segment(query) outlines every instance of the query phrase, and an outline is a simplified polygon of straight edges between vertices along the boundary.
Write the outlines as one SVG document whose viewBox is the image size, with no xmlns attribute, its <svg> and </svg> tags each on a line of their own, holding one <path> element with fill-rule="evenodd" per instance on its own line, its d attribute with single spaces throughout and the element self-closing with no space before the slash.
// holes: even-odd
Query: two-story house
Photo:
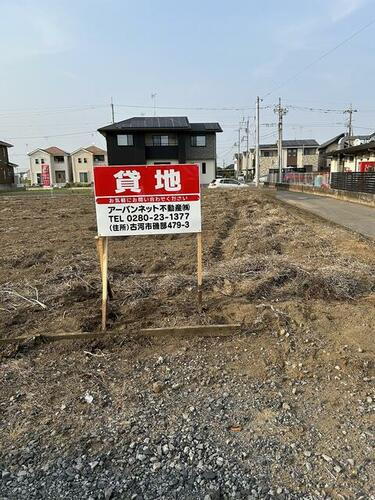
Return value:
<svg viewBox="0 0 375 500">
<path fill-rule="evenodd" d="M 107 139 L 108 165 L 130 165 L 199 163 L 201 176 L 200 183 L 207 186 L 216 176 L 216 133 L 223 131 L 218 123 L 190 123 L 187 117 L 135 117 L 97 129 Z"/>
<path fill-rule="evenodd" d="M 317 149 L 319 145 L 315 139 L 303 139 L 299 140 L 282 140 L 282 168 L 285 170 L 289 169 L 304 172 L 310 172 L 318 170 L 318 153 Z M 278 169 L 278 147 L 276 143 L 274 144 L 264 144 L 259 146 L 259 164 L 260 176 L 268 175 L 270 171 Z M 237 160 L 237 154 L 235 157 L 239 167 L 238 171 L 243 172 L 247 168 L 254 173 L 255 159 L 255 151 L 253 147 L 248 154 L 248 158 L 246 152 L 240 154 L 240 161 Z"/>
<path fill-rule="evenodd" d="M 93 183 L 93 166 L 108 165 L 107 153 L 106 151 L 94 145 L 88 147 L 79 149 L 71 153 L 73 183 L 88 184 Z"/>
<path fill-rule="evenodd" d="M 14 183 L 14 169 L 15 165 L 9 162 L 8 148 L 13 147 L 11 144 L 1 141 L 0 142 L 0 188 L 2 190 L 11 188 Z"/>
<path fill-rule="evenodd" d="M 30 162 L 30 177 L 31 185 L 47 185 L 46 179 L 49 179 L 49 185 L 59 187 L 63 186 L 67 183 L 72 182 L 72 172 L 70 154 L 54 146 L 44 149 L 37 149 L 28 154 Z"/>
<path fill-rule="evenodd" d="M 373 148 L 366 149 L 366 144 L 373 144 L 375 140 L 375 133 L 364 135 L 354 135 L 350 136 L 344 133 L 342 133 L 320 145 L 318 149 L 319 155 L 319 167 L 323 170 L 330 170 L 331 172 L 344 171 L 358 171 L 358 162 L 362 161 L 361 153 L 357 159 L 355 153 L 353 156 L 352 152 L 364 152 L 364 161 L 372 161 L 374 155 L 366 154 L 367 151 L 372 152 Z M 358 147 L 356 146 L 364 146 L 364 148 L 352 149 Z M 338 161 L 340 158 L 342 161 Z"/>
<path fill-rule="evenodd" d="M 327 153 L 328 156 L 331 160 L 330 170 L 332 173 L 339 172 L 375 172 L 375 139 L 374 141 L 366 142 L 354 146 L 336 149 Z"/>
</svg>

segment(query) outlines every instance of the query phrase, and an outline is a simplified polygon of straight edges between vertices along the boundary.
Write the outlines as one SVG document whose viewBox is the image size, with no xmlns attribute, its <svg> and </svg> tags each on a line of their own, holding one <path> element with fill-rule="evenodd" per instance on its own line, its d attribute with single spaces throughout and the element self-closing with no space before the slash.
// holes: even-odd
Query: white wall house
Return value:
<svg viewBox="0 0 375 500">
<path fill-rule="evenodd" d="M 371 141 L 371 142 L 359 144 L 360 145 L 335 150 L 328 153 L 331 159 L 331 173 L 340 172 L 352 172 L 375 171 L 375 141 Z"/>
<path fill-rule="evenodd" d="M 216 160 L 210 159 L 204 160 L 188 160 L 185 162 L 189 164 L 192 163 L 197 163 L 200 167 L 200 184 L 205 186 L 211 183 L 215 179 L 216 175 Z"/>
<path fill-rule="evenodd" d="M 50 147 L 45 149 L 37 149 L 28 154 L 30 163 L 30 180 L 32 186 L 42 185 L 43 181 L 43 173 L 48 172 L 50 179 L 50 185 L 53 186 L 61 187 L 68 183 L 72 182 L 72 174 L 70 154 L 56 147 Z"/>
<path fill-rule="evenodd" d="M 93 183 L 93 166 L 108 165 L 107 155 L 106 151 L 96 146 L 93 145 L 88 147 L 79 149 L 73 152 L 71 155 L 73 178 L 73 183 L 88 184 Z"/>
</svg>

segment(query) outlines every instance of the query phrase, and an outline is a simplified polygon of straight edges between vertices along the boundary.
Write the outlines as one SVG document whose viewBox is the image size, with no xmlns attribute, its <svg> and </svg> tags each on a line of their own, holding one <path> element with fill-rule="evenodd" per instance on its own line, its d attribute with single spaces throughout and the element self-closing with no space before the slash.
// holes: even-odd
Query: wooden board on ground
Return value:
<svg viewBox="0 0 375 500">
<path fill-rule="evenodd" d="M 149 328 L 140 330 L 140 335 L 159 336 L 169 335 L 176 336 L 206 336 L 210 337 L 221 336 L 232 336 L 240 333 L 241 324 L 229 324 L 225 325 L 205 325 L 189 326 L 162 328 Z"/>
<path fill-rule="evenodd" d="M 86 340 L 101 339 L 105 335 L 110 335 L 110 333 L 105 334 L 101 333 L 70 332 L 65 333 L 55 334 L 39 334 L 32 336 L 23 336 L 10 338 L 6 338 L 0 339 L 0 345 L 15 343 L 20 343 L 34 339 L 39 339 L 45 341 L 71 340 Z"/>
<path fill-rule="evenodd" d="M 156 328 L 140 329 L 139 334 L 143 336 L 164 336 L 168 335 L 177 336 L 196 336 L 209 337 L 232 336 L 240 333 L 240 324 L 230 324 L 226 325 L 208 325 L 188 326 L 164 328 Z M 124 331 L 120 332 L 112 331 L 113 332 L 99 333 L 71 332 L 55 334 L 47 334 L 31 336 L 24 336 L 9 338 L 0 338 L 0 345 L 4 345 L 14 343 L 20 343 L 34 339 L 40 339 L 44 341 L 75 340 L 87 340 L 100 339 L 106 336 L 119 336 L 124 335 L 128 332 Z"/>
</svg>

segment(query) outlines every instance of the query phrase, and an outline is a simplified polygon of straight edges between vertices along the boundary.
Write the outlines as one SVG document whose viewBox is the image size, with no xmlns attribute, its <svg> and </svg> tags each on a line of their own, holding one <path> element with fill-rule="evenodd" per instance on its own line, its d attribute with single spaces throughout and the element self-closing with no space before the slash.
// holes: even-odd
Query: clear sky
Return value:
<svg viewBox="0 0 375 500">
<path fill-rule="evenodd" d="M 316 138 L 320 143 L 344 130 L 346 116 L 341 112 L 351 104 L 359 110 L 354 117 L 354 132 L 364 134 L 375 130 L 375 74 L 374 69 L 375 23 L 296 77 L 294 75 L 375 19 L 375 0 L 247 0 L 235 1 L 211 0 L 140 0 L 136 1 L 120 0 L 0 0 L 1 27 L 0 32 L 0 139 L 16 145 L 10 151 L 11 160 L 26 169 L 28 165 L 26 153 L 38 147 L 58 146 L 68 151 L 93 144 L 104 146 L 104 139 L 94 130 L 111 122 L 110 100 L 113 95 L 116 120 L 154 113 L 151 94 L 156 93 L 156 106 L 184 109 L 157 109 L 156 113 L 163 116 L 186 115 L 192 121 L 219 121 L 225 131 L 218 138 L 219 163 L 232 161 L 240 120 L 250 118 L 250 144 L 254 139 L 254 103 L 257 95 L 265 96 L 261 116 L 261 142 L 274 142 L 276 135 L 274 107 L 279 96 L 289 109 L 285 119 L 284 139 Z M 310 111 L 296 107 L 334 109 L 338 112 Z M 207 110 L 189 109 L 199 107 L 216 109 Z"/>
</svg>

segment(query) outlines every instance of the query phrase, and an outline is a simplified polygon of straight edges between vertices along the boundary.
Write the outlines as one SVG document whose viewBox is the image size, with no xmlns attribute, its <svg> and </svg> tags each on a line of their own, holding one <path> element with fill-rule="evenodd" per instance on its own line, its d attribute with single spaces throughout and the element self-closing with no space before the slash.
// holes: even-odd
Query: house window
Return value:
<svg viewBox="0 0 375 500">
<path fill-rule="evenodd" d="M 196 147 L 205 147 L 206 145 L 206 136 L 204 135 L 193 135 L 195 136 L 191 136 L 191 146 Z"/>
<path fill-rule="evenodd" d="M 168 146 L 169 144 L 169 136 L 167 135 L 153 135 L 152 138 L 152 145 L 155 146 Z"/>
<path fill-rule="evenodd" d="M 78 163 L 82 163 L 82 159 L 80 158 L 78 158 Z"/>
<path fill-rule="evenodd" d="M 202 162 L 201 167 L 202 174 L 206 174 L 206 162 Z"/>
<path fill-rule="evenodd" d="M 304 155 L 315 155 L 316 153 L 316 148 L 305 148 L 304 151 Z"/>
<path fill-rule="evenodd" d="M 79 175 L 79 179 L 80 183 L 88 183 L 88 173 L 86 172 L 80 172 Z"/>
<path fill-rule="evenodd" d="M 297 155 L 297 149 L 293 148 L 289 149 L 287 149 L 287 156 L 292 157 L 296 157 Z"/>
<path fill-rule="evenodd" d="M 39 159 L 35 159 L 35 164 L 39 164 Z"/>
<path fill-rule="evenodd" d="M 54 162 L 59 163 L 63 163 L 64 161 L 64 157 L 62 156 L 54 156 Z"/>
<path fill-rule="evenodd" d="M 44 164 L 45 162 L 43 158 L 40 160 L 41 164 Z"/>
<path fill-rule="evenodd" d="M 36 176 L 36 182 L 39 186 L 41 183 L 41 173 L 37 173 Z"/>
<path fill-rule="evenodd" d="M 104 155 L 94 155 L 94 162 L 104 162 Z"/>
<path fill-rule="evenodd" d="M 274 150 L 269 151 L 261 150 L 260 152 L 260 156 L 265 157 L 273 157 L 277 156 L 277 151 L 272 151 Z"/>
<path fill-rule="evenodd" d="M 120 146 L 133 146 L 134 144 L 133 139 L 133 135 L 129 134 L 125 135 L 122 134 L 118 135 L 117 136 L 117 145 Z"/>
<path fill-rule="evenodd" d="M 83 162 L 86 163 L 87 163 L 87 158 L 83 158 Z"/>
</svg>

